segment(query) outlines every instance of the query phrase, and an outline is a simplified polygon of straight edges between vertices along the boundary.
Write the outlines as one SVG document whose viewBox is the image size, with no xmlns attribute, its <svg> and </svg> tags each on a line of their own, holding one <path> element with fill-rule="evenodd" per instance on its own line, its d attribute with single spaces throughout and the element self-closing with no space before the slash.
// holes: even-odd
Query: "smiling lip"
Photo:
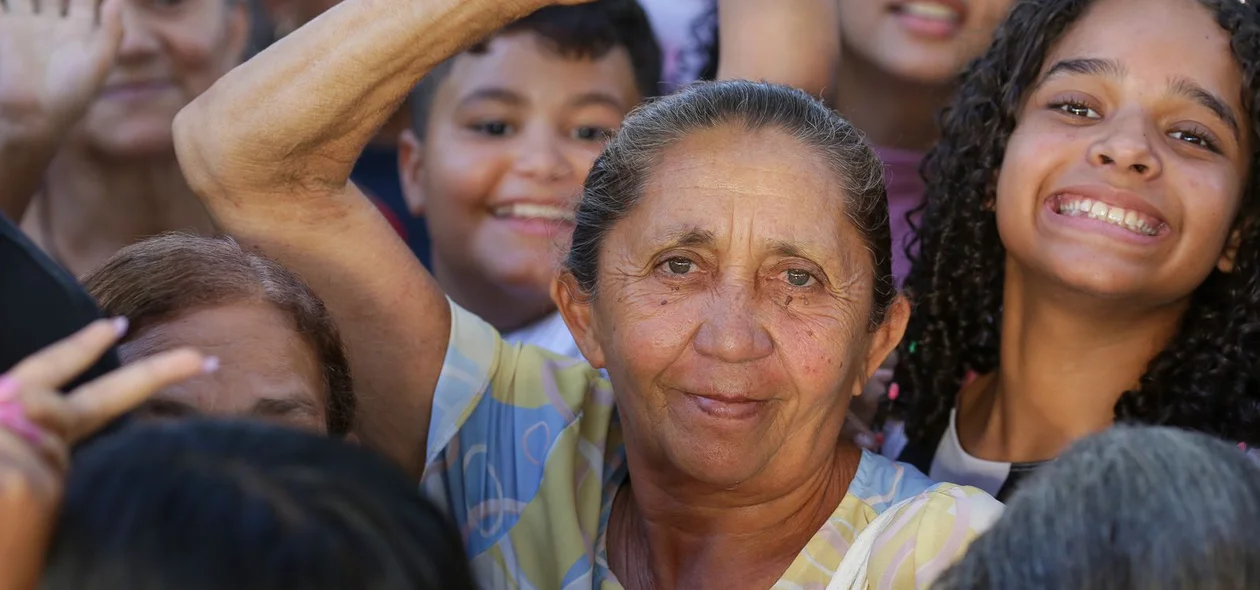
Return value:
<svg viewBox="0 0 1260 590">
<path fill-rule="evenodd" d="M 534 200 L 503 201 L 491 207 L 491 215 L 497 221 L 507 225 L 517 232 L 533 235 L 554 236 L 574 229 L 574 211 L 575 205 L 565 202 Z"/>
<path fill-rule="evenodd" d="M 902 27 L 914 35 L 934 40 L 950 39 L 961 31 L 967 15 L 967 5 L 960 0 L 903 0 L 892 5 L 890 9 Z"/>
<path fill-rule="evenodd" d="M 765 400 L 759 400 L 738 396 L 721 396 L 705 394 L 686 393 L 686 399 L 701 412 L 711 417 L 726 420 L 746 420 L 754 417 L 760 413 L 767 403 Z"/>
<path fill-rule="evenodd" d="M 1167 236 L 1171 231 L 1163 213 L 1147 200 L 1134 193 L 1103 185 L 1078 185 L 1057 190 L 1044 200 L 1042 208 L 1051 222 L 1113 237 L 1136 244 L 1150 244 Z M 1080 211 L 1064 212 L 1063 205 L 1068 202 L 1092 204 L 1102 214 L 1094 218 Z M 1115 217 L 1107 217 L 1114 212 Z"/>
</svg>

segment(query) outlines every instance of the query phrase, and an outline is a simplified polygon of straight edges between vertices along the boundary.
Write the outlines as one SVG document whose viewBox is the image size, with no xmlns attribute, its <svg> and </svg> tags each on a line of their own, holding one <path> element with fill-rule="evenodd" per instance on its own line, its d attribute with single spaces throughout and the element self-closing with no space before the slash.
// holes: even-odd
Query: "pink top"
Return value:
<svg viewBox="0 0 1260 590">
<path fill-rule="evenodd" d="M 924 201 L 925 195 L 925 184 L 919 173 L 919 169 L 924 153 L 901 149 L 872 146 L 877 155 L 885 165 L 893 254 L 892 270 L 896 284 L 901 286 L 910 270 L 910 262 L 905 253 L 905 248 L 909 241 L 912 231 L 905 215 Z"/>
</svg>

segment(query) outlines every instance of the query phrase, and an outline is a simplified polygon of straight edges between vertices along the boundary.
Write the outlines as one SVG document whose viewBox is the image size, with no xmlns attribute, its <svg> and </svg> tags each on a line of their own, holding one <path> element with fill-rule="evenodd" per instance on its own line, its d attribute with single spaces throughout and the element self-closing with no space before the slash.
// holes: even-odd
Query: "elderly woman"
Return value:
<svg viewBox="0 0 1260 590">
<path fill-rule="evenodd" d="M 244 250 L 231 239 L 168 233 L 124 248 L 85 279 L 85 286 L 109 316 L 128 318 L 131 330 L 120 340 L 119 353 L 125 364 L 187 346 L 217 359 L 220 370 L 163 389 L 141 407 L 140 415 L 152 418 L 176 418 L 202 414 L 256 419 L 338 437 L 346 436 L 352 424 L 355 400 L 347 361 L 338 332 L 323 303 L 297 276 L 265 257 Z"/>
<path fill-rule="evenodd" d="M 463 45 L 549 2 L 541 0 L 349 0 L 230 74 L 181 114 L 176 123 L 177 148 L 190 181 L 224 228 L 309 278 L 343 329 L 362 391 L 359 435 L 423 477 L 422 487 L 460 522 L 476 575 L 485 587 L 752 588 L 826 586 L 859 539 L 859 569 L 875 587 L 924 587 L 993 516 L 993 500 L 973 489 L 931 484 L 921 475 L 840 440 L 846 406 L 900 338 L 908 308 L 892 289 L 887 212 L 878 162 L 852 126 L 801 91 L 739 81 L 699 87 L 655 103 L 631 116 L 593 167 L 577 216 L 572 251 L 552 293 L 589 364 L 507 344 L 486 323 L 450 304 L 347 177 L 355 154 L 417 79 Z M 888 527 L 869 527 L 882 514 Z"/>
</svg>

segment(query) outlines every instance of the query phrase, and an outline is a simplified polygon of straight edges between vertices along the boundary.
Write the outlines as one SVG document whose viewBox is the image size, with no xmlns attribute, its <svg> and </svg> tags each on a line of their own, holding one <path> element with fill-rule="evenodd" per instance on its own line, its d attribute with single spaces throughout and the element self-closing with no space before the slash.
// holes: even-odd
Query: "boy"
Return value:
<svg viewBox="0 0 1260 590">
<path fill-rule="evenodd" d="M 605 138 L 642 99 L 655 95 L 661 78 L 661 54 L 647 17 L 635 0 L 601 0 L 585 5 L 548 7 L 505 27 L 493 37 L 435 68 L 416 88 L 411 98 L 413 126 L 400 141 L 399 161 L 404 194 L 414 215 L 424 215 L 431 235 L 431 271 L 451 299 L 488 321 L 511 342 L 536 345 L 566 356 L 582 358 L 550 298 L 550 286 L 571 240 L 574 214 L 587 173 L 604 145 Z"/>
</svg>

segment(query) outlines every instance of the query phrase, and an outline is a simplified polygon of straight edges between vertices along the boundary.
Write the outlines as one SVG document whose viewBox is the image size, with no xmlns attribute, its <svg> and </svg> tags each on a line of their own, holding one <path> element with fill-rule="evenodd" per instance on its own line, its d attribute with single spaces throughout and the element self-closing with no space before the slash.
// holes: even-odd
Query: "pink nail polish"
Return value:
<svg viewBox="0 0 1260 590">
<path fill-rule="evenodd" d="M 112 319 L 111 323 L 115 330 L 116 334 L 120 337 L 124 336 L 127 332 L 129 325 L 129 321 L 127 318 L 119 316 Z"/>
<path fill-rule="evenodd" d="M 210 374 L 216 372 L 220 367 L 220 361 L 218 357 L 208 357 L 203 361 L 202 370 L 202 374 Z"/>
<path fill-rule="evenodd" d="M 888 399 L 895 401 L 899 396 L 900 390 L 898 384 L 894 383 L 889 386 L 887 395 Z"/>
<path fill-rule="evenodd" d="M 12 401 L 16 399 L 20 388 L 18 382 L 13 378 L 7 375 L 0 375 L 0 403 Z"/>
</svg>

